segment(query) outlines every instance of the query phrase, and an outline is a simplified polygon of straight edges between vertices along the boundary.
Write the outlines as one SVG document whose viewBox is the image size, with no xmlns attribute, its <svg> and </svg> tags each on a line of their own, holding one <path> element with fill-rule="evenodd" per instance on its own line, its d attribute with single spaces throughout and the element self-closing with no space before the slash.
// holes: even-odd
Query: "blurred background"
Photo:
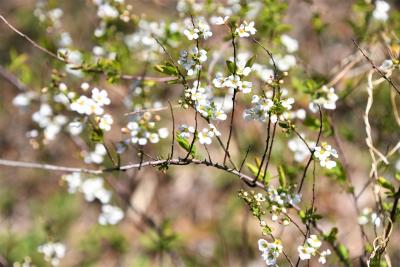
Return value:
<svg viewBox="0 0 400 267">
<path fill-rule="evenodd" d="M 0 166 L 0 266 L 11 266 L 29 256 L 36 266 L 47 266 L 36 247 L 50 239 L 60 240 L 67 245 L 67 253 L 59 266 L 265 266 L 259 254 L 256 241 L 261 237 L 259 223 L 249 213 L 248 208 L 237 195 L 239 189 L 248 187 L 234 176 L 201 166 L 170 167 L 165 173 L 152 168 L 133 170 L 104 177 L 116 192 L 118 203 L 127 210 L 126 218 L 117 226 L 101 226 L 96 223 L 101 204 L 86 202 L 81 195 L 68 193 L 65 185 L 60 178 L 63 173 L 5 167 Z M 88 143 L 63 133 L 59 134 L 54 142 L 43 143 L 26 135 L 37 126 L 30 120 L 35 108 L 24 110 L 17 109 L 12 103 L 16 95 L 27 89 L 39 92 L 51 82 L 55 62 L 49 56 L 36 49 L 4 24 L 0 23 L 0 122 L 0 158 L 34 162 L 42 162 L 66 166 L 85 166 L 82 160 L 82 150 L 89 150 Z M 288 34 L 299 41 L 300 46 L 296 57 L 301 71 L 293 71 L 288 87 L 295 88 L 295 79 L 302 80 L 317 77 L 328 81 L 343 69 L 344 60 L 357 52 L 352 40 L 362 41 L 349 21 L 354 17 L 354 4 L 358 1 L 342 0 L 318 0 L 310 1 L 286 0 L 287 8 L 281 20 L 289 26 Z M 365 73 L 370 69 L 370 64 L 360 61 L 347 78 L 340 81 L 335 87 L 341 99 L 337 108 L 330 116 L 341 139 L 343 155 L 356 192 L 360 191 L 369 177 L 370 162 L 362 117 L 367 98 Z M 317 212 L 325 216 L 320 225 L 328 232 L 334 226 L 339 228 L 338 239 L 348 247 L 351 259 L 359 256 L 362 250 L 359 233 L 355 230 L 357 226 L 357 216 L 346 183 L 336 176 L 317 171 Z M 92 1 L 70 0 L 66 1 L 49 1 L 50 6 L 63 8 L 63 29 L 69 32 L 77 49 L 90 51 L 94 43 L 92 33 L 99 23 Z M 55 49 L 50 40 L 52 35 L 34 14 L 38 2 L 31 0 L 0 0 L 0 12 L 11 24 L 51 51 Z M 399 141 L 399 129 L 392 114 L 388 84 L 383 84 L 376 90 L 375 105 L 370 114 L 375 143 L 384 152 Z M 120 131 L 127 121 L 123 114 L 129 111 L 124 103 L 126 97 L 132 89 L 132 81 L 123 81 L 111 84 L 103 77 L 92 78 L 90 83 L 107 90 L 112 101 L 109 111 L 117 118 L 112 131 L 106 134 L 108 139 L 117 142 L 125 137 Z M 262 151 L 264 130 L 259 124 L 243 121 L 239 115 L 235 122 L 238 129 L 232 149 L 237 161 L 241 159 L 248 143 L 252 146 L 249 162 Z M 132 14 L 151 20 L 176 20 L 179 16 L 176 1 L 160 0 L 125 0 L 133 6 Z M 294 227 L 275 225 L 275 234 L 281 236 L 288 255 L 296 255 L 297 247 L 289 244 L 300 244 L 303 240 Z M 179 98 L 180 92 L 177 85 L 159 84 L 151 88 L 151 95 L 165 102 Z M 272 158 L 272 168 L 282 160 L 292 161 L 292 152 L 285 147 L 289 138 L 282 135 L 276 141 Z M 379 63 L 389 56 L 384 47 L 376 42 L 368 41 L 372 59 Z M 169 142 L 161 142 L 145 151 L 152 155 L 168 155 Z M 359 200 L 360 209 L 374 206 L 370 188 Z M 135 57 L 125 61 L 126 72 L 141 75 L 141 66 L 135 66 Z M 177 124 L 192 121 L 192 113 L 176 109 Z M 400 252 L 397 246 L 391 246 L 392 266 L 400 266 Z M 159 113 L 163 127 L 171 127 L 170 112 L 166 110 Z M 210 49 L 219 47 L 224 34 L 215 30 L 216 40 L 206 43 Z M 139 162 L 136 151 L 132 150 L 121 159 L 126 163 Z M 298 107 L 307 109 L 308 98 L 296 98 Z M 310 181 L 306 180 L 304 202 L 309 201 Z M 400 239 L 396 228 L 390 240 L 395 245 Z M 209 151 L 218 158 L 223 157 L 216 146 Z M 78 86 L 84 79 L 71 78 L 70 83 Z M 398 1 L 392 1 L 392 9 L 397 15 Z M 238 109 L 240 114 L 247 105 L 240 103 Z M 227 131 L 227 125 L 220 124 L 221 131 Z M 158 76 L 150 67 L 148 75 Z M 327 266 L 338 266 L 333 259 Z M 384 170 L 393 173 L 393 166 Z M 332 136 L 325 139 L 334 144 Z M 373 234 L 373 227 L 369 224 L 368 229 Z M 18 79 L 18 83 L 9 82 L 14 78 Z M 259 51 L 259 59 L 266 56 Z M 130 203 L 134 210 L 128 208 L 126 203 Z M 310 266 L 319 266 L 313 260 Z M 400 158 L 398 153 L 392 162 Z"/>
</svg>

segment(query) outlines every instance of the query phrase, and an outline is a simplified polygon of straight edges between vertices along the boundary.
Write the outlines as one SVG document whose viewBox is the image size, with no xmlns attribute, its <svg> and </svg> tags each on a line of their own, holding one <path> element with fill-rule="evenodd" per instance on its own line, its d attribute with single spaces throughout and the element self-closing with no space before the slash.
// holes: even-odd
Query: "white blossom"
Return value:
<svg viewBox="0 0 400 267">
<path fill-rule="evenodd" d="M 321 146 L 318 146 L 314 148 L 315 150 L 314 155 L 320 162 L 321 167 L 326 167 L 327 169 L 331 169 L 335 167 L 337 165 L 335 161 L 331 159 L 334 158 L 338 158 L 338 156 L 337 151 L 325 142 L 322 142 Z"/>
<path fill-rule="evenodd" d="M 109 98 L 108 99 L 108 95 L 107 91 L 103 90 L 100 91 L 98 88 L 94 88 L 92 91 L 92 99 L 100 106 L 109 105 L 111 102 Z"/>
<path fill-rule="evenodd" d="M 336 109 L 336 102 L 339 98 L 335 92 L 335 89 L 332 87 L 328 88 L 328 87 L 324 85 L 321 89 L 317 91 L 317 98 L 312 101 L 309 106 L 309 107 L 312 112 L 317 112 L 319 108 L 315 105 L 319 105 L 326 109 L 332 110 Z"/>
<path fill-rule="evenodd" d="M 104 130 L 106 131 L 110 131 L 113 123 L 113 119 L 111 115 L 110 114 L 106 114 L 101 117 L 98 117 L 98 120 L 99 128 Z"/>
<path fill-rule="evenodd" d="M 237 29 L 236 27 L 235 33 L 240 37 L 248 37 L 255 34 L 257 30 L 254 27 L 255 24 L 254 21 L 252 21 L 249 23 L 248 24 L 245 20 Z"/>
<path fill-rule="evenodd" d="M 57 242 L 48 242 L 38 247 L 38 252 L 42 253 L 44 255 L 44 259 L 48 262 L 53 266 L 57 266 L 60 264 L 60 260 L 65 256 L 66 248 L 64 244 Z"/>
<path fill-rule="evenodd" d="M 101 209 L 101 213 L 98 219 L 99 224 L 104 225 L 114 225 L 120 222 L 124 217 L 124 212 L 118 207 L 107 204 L 105 205 L 103 205 Z"/>
<path fill-rule="evenodd" d="M 297 40 L 285 34 L 284 33 L 281 37 L 281 41 L 282 43 L 286 48 L 289 53 L 292 53 L 297 51 L 299 46 Z"/>
<path fill-rule="evenodd" d="M 385 22 L 389 17 L 389 15 L 388 13 L 390 9 L 390 5 L 385 1 L 381 0 L 377 0 L 375 3 L 375 8 L 372 14 L 373 18 L 376 20 Z"/>
<path fill-rule="evenodd" d="M 328 249 L 323 251 L 320 254 L 320 256 L 318 260 L 319 263 L 324 264 L 326 263 L 326 257 L 330 255 L 331 255 L 331 251 Z"/>
<path fill-rule="evenodd" d="M 267 266 L 275 266 L 276 264 L 277 259 L 282 252 L 283 248 L 281 244 L 281 241 L 277 239 L 276 238 L 274 242 L 269 242 L 261 238 L 258 242 L 258 247 L 259 249 L 262 253 L 262 257 L 265 262 L 266 262 Z"/>
<path fill-rule="evenodd" d="M 82 178 L 80 173 L 75 172 L 75 173 L 64 175 L 62 176 L 62 180 L 66 181 L 68 185 L 68 192 L 71 193 L 76 193 L 80 188 L 82 184 Z"/>
<path fill-rule="evenodd" d="M 111 200 L 111 191 L 105 189 L 104 186 L 104 181 L 102 178 L 98 177 L 96 178 L 91 178 L 87 179 L 83 182 L 81 186 L 81 190 L 85 197 L 86 201 L 91 202 L 95 200 L 96 199 L 98 199 L 101 203 L 106 204 Z"/>
</svg>

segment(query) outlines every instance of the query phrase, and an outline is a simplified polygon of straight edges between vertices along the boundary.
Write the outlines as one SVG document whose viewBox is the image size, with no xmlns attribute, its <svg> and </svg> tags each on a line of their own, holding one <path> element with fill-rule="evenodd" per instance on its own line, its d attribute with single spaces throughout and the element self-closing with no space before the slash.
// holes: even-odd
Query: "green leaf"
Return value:
<svg viewBox="0 0 400 267">
<path fill-rule="evenodd" d="M 285 171 L 282 165 L 280 165 L 278 166 L 279 182 L 282 187 L 285 187 L 286 185 L 286 178 Z"/>
<path fill-rule="evenodd" d="M 399 182 L 400 180 L 400 172 L 399 172 L 397 173 L 396 173 L 395 177 Z"/>
<path fill-rule="evenodd" d="M 180 132 L 177 132 L 176 139 L 178 143 L 184 150 L 188 152 L 190 151 L 190 155 L 191 153 L 192 157 L 195 157 L 196 155 L 196 149 L 195 145 L 193 145 L 191 151 L 190 150 L 191 143 L 186 139 L 180 136 L 179 133 Z"/>
<path fill-rule="evenodd" d="M 166 63 L 165 65 L 159 65 L 161 64 L 154 66 L 154 68 L 155 70 L 164 74 L 175 76 L 177 76 L 179 73 L 176 67 L 170 63 Z"/>
<path fill-rule="evenodd" d="M 230 73 L 234 74 L 235 72 L 235 63 L 231 61 L 227 60 L 226 63 L 227 66 Z"/>
<path fill-rule="evenodd" d="M 102 130 L 98 128 L 94 128 L 91 133 L 90 137 L 91 141 L 93 141 L 95 143 L 99 143 L 103 142 L 104 134 Z"/>
<path fill-rule="evenodd" d="M 259 167 L 256 166 L 250 163 L 246 163 L 246 166 L 249 170 L 254 176 L 258 176 L 257 175 L 259 171 Z M 261 178 L 264 174 L 261 170 L 259 176 L 261 176 Z"/>
<path fill-rule="evenodd" d="M 380 185 L 384 188 L 388 189 L 389 190 L 393 193 L 395 192 L 395 189 L 393 185 L 387 180 L 383 177 L 379 177 L 377 181 L 379 185 Z"/>
<path fill-rule="evenodd" d="M 331 242 L 331 243 L 336 241 L 337 237 L 338 229 L 335 227 L 333 227 L 330 232 L 326 235 L 324 235 L 324 239 L 329 242 Z"/>
<path fill-rule="evenodd" d="M 256 59 L 256 56 L 255 55 L 249 59 L 246 63 L 245 67 L 252 67 Z"/>
<path fill-rule="evenodd" d="M 349 258 L 349 254 L 348 250 L 343 244 L 339 244 L 338 247 L 338 253 L 340 256 L 340 258 L 346 262 L 348 262 Z"/>
</svg>

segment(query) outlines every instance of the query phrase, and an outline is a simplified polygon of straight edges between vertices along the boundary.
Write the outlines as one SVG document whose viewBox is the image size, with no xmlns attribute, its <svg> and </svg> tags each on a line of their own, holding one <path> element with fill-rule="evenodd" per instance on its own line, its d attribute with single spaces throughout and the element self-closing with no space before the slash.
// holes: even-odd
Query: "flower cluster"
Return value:
<svg viewBox="0 0 400 267">
<path fill-rule="evenodd" d="M 243 38 L 244 37 L 249 37 L 250 35 L 254 35 L 257 31 L 254 26 L 255 24 L 253 21 L 249 23 L 245 21 L 237 28 L 236 28 L 235 32 L 238 36 Z"/>
<path fill-rule="evenodd" d="M 113 123 L 113 117 L 109 114 L 104 114 L 103 116 L 104 111 L 103 106 L 110 105 L 111 101 L 108 96 L 108 92 L 104 90 L 100 90 L 97 88 L 93 88 L 92 90 L 91 99 L 84 95 L 82 95 L 77 99 L 70 104 L 70 109 L 80 114 L 83 114 L 88 116 L 92 115 L 96 115 L 95 120 L 97 122 L 100 129 L 107 131 L 111 130 L 111 126 Z M 86 84 L 84 87 L 86 88 Z"/>
<path fill-rule="evenodd" d="M 195 81 L 192 88 L 185 90 L 185 99 L 188 104 L 194 105 L 197 111 L 204 117 L 213 120 L 226 120 L 227 116 L 224 111 L 221 104 L 215 102 L 211 99 L 210 95 L 208 88 L 202 87 L 198 81 Z"/>
<path fill-rule="evenodd" d="M 301 199 L 301 195 L 289 192 L 281 188 L 276 189 L 271 186 L 267 189 L 267 194 L 265 200 L 267 201 L 268 205 L 271 215 L 271 220 L 276 221 L 280 218 L 283 212 L 284 215 L 281 221 L 283 225 L 288 225 L 289 219 L 285 215 L 287 211 L 286 208 L 299 203 Z"/>
<path fill-rule="evenodd" d="M 191 126 L 185 125 L 187 124 L 183 124 L 178 126 L 178 135 L 182 138 L 189 139 L 191 135 L 195 133 L 195 128 Z"/>
<path fill-rule="evenodd" d="M 89 164 L 93 163 L 94 164 L 100 164 L 104 161 L 104 157 L 107 153 L 106 149 L 103 144 L 96 144 L 95 148 L 94 150 L 89 152 L 85 151 L 82 152 L 82 153 L 84 160 L 85 163 Z"/>
<path fill-rule="evenodd" d="M 318 146 L 314 148 L 314 155 L 320 162 L 321 167 L 326 167 L 327 169 L 331 169 L 335 167 L 337 163 L 331 158 L 338 158 L 338 156 L 337 151 L 325 142 L 322 142 L 321 146 Z"/>
<path fill-rule="evenodd" d="M 282 252 L 283 247 L 281 241 L 277 239 L 274 240 L 274 242 L 269 242 L 263 239 L 259 239 L 258 242 L 258 247 L 259 249 L 262 253 L 262 257 L 264 261 L 265 261 L 267 266 L 275 266 L 277 262 L 277 259 Z"/>
<path fill-rule="evenodd" d="M 309 239 L 308 237 L 305 244 L 301 246 L 298 247 L 298 251 L 300 259 L 303 260 L 307 260 L 311 259 L 311 257 L 316 255 L 318 249 L 321 247 L 322 243 L 318 238 L 316 235 L 310 235 Z"/>
<path fill-rule="evenodd" d="M 45 260 L 51 264 L 51 266 L 57 266 L 60 264 L 60 260 L 65 256 L 66 248 L 64 244 L 57 242 L 48 242 L 38 247 L 38 252 L 42 253 L 44 256 Z"/>
<path fill-rule="evenodd" d="M 326 263 L 326 257 L 331 254 L 331 251 L 328 249 L 321 252 L 317 250 L 321 247 L 322 243 L 316 235 L 310 235 L 309 239 L 308 237 L 305 244 L 301 246 L 298 247 L 299 258 L 302 260 L 307 260 L 311 259 L 311 257 L 316 255 L 316 253 L 320 255 L 319 259 L 319 263 L 324 264 Z"/>
<path fill-rule="evenodd" d="M 198 133 L 198 139 L 200 144 L 209 145 L 212 143 L 212 138 L 216 136 L 220 136 L 221 134 L 216 128 L 213 124 L 209 124 L 209 127 L 207 128 L 201 129 L 203 130 Z"/>
<path fill-rule="evenodd" d="M 222 73 L 217 73 L 216 77 L 213 81 L 214 86 L 218 88 L 221 88 L 226 87 L 230 89 L 239 91 L 244 93 L 245 94 L 250 93 L 252 88 L 252 82 L 242 80 L 241 76 L 237 75 L 233 75 L 233 74 L 227 77 L 223 77 Z"/>
<path fill-rule="evenodd" d="M 364 208 L 362 211 L 361 215 L 358 218 L 358 223 L 361 225 L 365 225 L 370 222 L 377 227 L 379 227 L 381 224 L 381 219 L 377 213 L 373 212 L 372 211 L 370 208 Z"/>
<path fill-rule="evenodd" d="M 212 31 L 211 33 L 210 27 L 206 20 L 202 17 L 199 17 L 191 19 L 186 19 L 185 22 L 186 28 L 183 32 L 184 35 L 190 40 L 196 40 L 200 38 L 201 36 L 205 40 L 212 36 Z"/>
<path fill-rule="evenodd" d="M 187 75 L 191 76 L 193 75 L 202 68 L 202 67 L 201 63 L 207 61 L 207 53 L 204 49 L 200 49 L 200 51 L 197 47 L 193 47 L 190 53 L 186 50 L 181 51 L 179 60 L 177 62 L 184 67 L 187 73 Z"/>
<path fill-rule="evenodd" d="M 122 210 L 118 207 L 109 204 L 112 197 L 112 192 L 104 187 L 104 179 L 100 177 L 86 177 L 80 173 L 73 173 L 66 175 L 62 176 L 62 180 L 68 184 L 68 193 L 75 193 L 80 192 L 83 194 L 86 201 L 91 202 L 98 200 L 102 205 L 101 214 L 99 215 L 98 222 L 102 225 L 109 225 L 107 224 L 115 225 L 124 218 L 124 214 Z"/>
<path fill-rule="evenodd" d="M 287 90 L 282 90 L 280 97 L 274 96 L 273 92 L 269 91 L 263 96 L 253 95 L 252 100 L 253 107 L 244 111 L 244 118 L 247 120 L 257 120 L 262 122 L 266 122 L 269 117 L 272 123 L 276 123 L 279 120 L 284 121 L 288 119 L 290 114 L 288 111 L 292 109 L 292 105 L 294 104 L 294 98 L 282 98 L 288 95 Z"/>
<path fill-rule="evenodd" d="M 162 128 L 156 129 L 156 121 L 160 121 L 160 117 L 158 115 L 154 116 L 149 112 L 144 112 L 142 115 L 134 117 L 133 121 L 129 122 L 126 127 L 121 130 L 125 133 L 130 133 L 130 139 L 133 144 L 138 144 L 142 146 L 146 145 L 148 142 L 153 143 L 159 143 L 160 139 L 164 139 L 168 137 L 169 133 L 167 128 Z"/>
<path fill-rule="evenodd" d="M 54 140 L 57 135 L 61 130 L 62 126 L 66 124 L 68 120 L 66 116 L 62 115 L 53 115 L 53 111 L 50 105 L 46 103 L 42 103 L 39 110 L 33 113 L 32 116 L 32 120 L 38 124 L 40 128 L 44 129 L 44 136 L 46 140 Z"/>
<path fill-rule="evenodd" d="M 336 109 L 336 102 L 339 98 L 335 92 L 335 89 L 332 87 L 328 88 L 328 87 L 324 85 L 321 89 L 315 92 L 315 94 L 314 98 L 310 104 L 309 107 L 312 112 L 317 112 L 318 110 L 317 104 L 318 105 L 319 105 L 326 109 L 332 110 Z"/>
</svg>

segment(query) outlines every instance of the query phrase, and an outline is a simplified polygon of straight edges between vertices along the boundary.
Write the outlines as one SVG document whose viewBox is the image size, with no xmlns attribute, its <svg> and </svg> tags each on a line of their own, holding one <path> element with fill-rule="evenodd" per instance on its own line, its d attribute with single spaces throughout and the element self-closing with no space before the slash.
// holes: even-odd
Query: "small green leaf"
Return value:
<svg viewBox="0 0 400 267">
<path fill-rule="evenodd" d="M 180 136 L 177 132 L 176 139 L 178 143 L 182 148 L 188 152 L 190 151 L 190 153 L 194 158 L 196 155 L 196 149 L 195 145 L 193 145 L 191 151 L 190 150 L 191 143 L 186 139 Z"/>
<path fill-rule="evenodd" d="M 393 193 L 395 192 L 395 189 L 393 185 L 387 180 L 383 177 L 379 177 L 377 181 L 379 185 L 380 185 L 384 188 L 388 189 L 389 190 Z"/>
<path fill-rule="evenodd" d="M 279 182 L 282 187 L 285 187 L 286 185 L 286 178 L 285 171 L 282 165 L 280 165 L 278 166 Z"/>
<path fill-rule="evenodd" d="M 226 63 L 227 66 L 230 73 L 234 74 L 235 72 L 235 63 L 231 61 L 227 60 Z"/>
<path fill-rule="evenodd" d="M 400 172 L 399 172 L 397 173 L 396 173 L 395 177 L 399 182 L 400 180 Z"/>
<path fill-rule="evenodd" d="M 256 166 L 250 163 L 246 163 L 246 166 L 253 175 L 255 176 L 257 175 L 259 171 L 259 167 Z M 261 171 L 259 175 L 260 176 L 262 177 L 263 176 L 263 172 Z"/>
<path fill-rule="evenodd" d="M 255 61 L 256 57 L 257 56 L 254 56 L 250 58 L 246 63 L 245 67 L 252 67 Z"/>
<path fill-rule="evenodd" d="M 340 256 L 340 258 L 346 262 L 348 262 L 349 257 L 349 253 L 347 248 L 342 244 L 339 244 L 338 247 L 338 253 Z"/>
</svg>

